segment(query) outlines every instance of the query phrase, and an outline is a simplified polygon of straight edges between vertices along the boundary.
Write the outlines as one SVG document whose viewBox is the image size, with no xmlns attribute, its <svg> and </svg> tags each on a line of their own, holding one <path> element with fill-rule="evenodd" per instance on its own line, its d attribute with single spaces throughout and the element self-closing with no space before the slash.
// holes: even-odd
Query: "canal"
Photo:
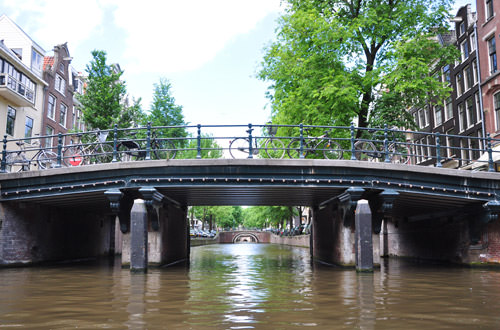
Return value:
<svg viewBox="0 0 500 330">
<path fill-rule="evenodd" d="M 93 329 L 97 328 L 118 329 L 370 329 L 500 329 L 500 271 L 422 264 L 401 260 L 391 260 L 385 263 L 373 274 L 358 274 L 354 271 L 315 264 L 311 264 L 308 249 L 266 244 L 226 244 L 192 248 L 190 266 L 182 265 L 169 268 L 151 269 L 145 274 L 133 274 L 120 266 L 120 259 L 26 268 L 0 269 L 0 328 L 33 329 Z"/>
</svg>

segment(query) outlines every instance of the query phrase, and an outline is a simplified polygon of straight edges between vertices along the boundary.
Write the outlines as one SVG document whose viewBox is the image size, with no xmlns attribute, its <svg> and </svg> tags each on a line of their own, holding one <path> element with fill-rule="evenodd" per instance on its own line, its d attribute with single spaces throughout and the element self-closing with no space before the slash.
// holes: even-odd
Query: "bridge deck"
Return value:
<svg viewBox="0 0 500 330">
<path fill-rule="evenodd" d="M 397 212 L 417 214 L 430 209 L 455 209 L 466 205 L 479 204 L 496 199 L 500 190 L 500 173 L 479 172 L 407 165 L 341 160 L 282 160 L 260 159 L 247 160 L 229 159 L 209 160 L 160 160 L 116 163 L 28 172 L 0 174 L 1 201 L 28 201 L 62 207 L 86 207 L 105 208 L 110 206 L 104 192 L 113 188 L 123 190 L 136 190 L 142 187 L 154 187 L 164 195 L 184 205 L 298 205 L 313 206 L 322 204 L 336 197 L 350 187 L 361 187 L 368 196 L 389 188 L 400 193 L 395 206 Z"/>
</svg>

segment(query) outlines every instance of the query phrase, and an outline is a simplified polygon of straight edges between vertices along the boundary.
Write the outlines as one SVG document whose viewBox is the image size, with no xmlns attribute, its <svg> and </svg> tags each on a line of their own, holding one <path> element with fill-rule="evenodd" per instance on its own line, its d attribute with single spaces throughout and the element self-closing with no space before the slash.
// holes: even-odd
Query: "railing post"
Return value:
<svg viewBox="0 0 500 330">
<path fill-rule="evenodd" d="M 351 123 L 350 130 L 351 136 L 350 140 L 351 144 L 351 160 L 356 160 L 355 151 L 355 134 L 354 123 Z"/>
<path fill-rule="evenodd" d="M 441 153 L 440 138 L 440 134 L 438 131 L 435 136 L 436 136 L 435 143 L 436 141 L 436 167 L 442 167 L 441 160 Z"/>
<path fill-rule="evenodd" d="M 147 130 L 146 147 L 146 155 L 145 160 L 150 160 L 151 158 L 151 122 L 148 122 L 147 125 Z"/>
<path fill-rule="evenodd" d="M 115 124 L 114 127 L 114 131 L 113 148 L 113 157 L 112 162 L 117 162 L 117 144 L 118 146 L 117 139 L 117 124 Z"/>
<path fill-rule="evenodd" d="M 252 137 L 252 125 L 250 122 L 248 125 L 248 131 L 249 149 L 249 154 L 248 158 L 253 158 L 253 154 Z"/>
<path fill-rule="evenodd" d="M 57 162 L 55 167 L 57 168 L 61 168 L 62 156 L 62 150 L 63 142 L 62 133 L 58 133 L 58 138 L 57 155 Z"/>
<path fill-rule="evenodd" d="M 390 163 L 391 161 L 390 156 L 389 158 L 388 143 L 388 131 L 387 124 L 384 124 L 384 150 L 385 158 L 384 162 L 386 163 Z M 396 152 L 397 148 L 394 148 L 394 152 Z"/>
<path fill-rule="evenodd" d="M 200 159 L 202 158 L 201 151 L 201 126 L 199 123 L 197 126 L 197 152 L 196 159 Z"/>
<path fill-rule="evenodd" d="M 304 142 L 303 127 L 303 123 L 301 123 L 300 126 L 300 142 L 299 153 L 299 157 L 300 159 L 304 159 L 304 151 L 303 153 L 304 146 Z"/>
<path fill-rule="evenodd" d="M 6 167 L 7 149 L 7 135 L 4 135 L 3 141 L 2 158 L 0 168 L 0 172 L 2 173 L 6 173 Z"/>
<path fill-rule="evenodd" d="M 487 143 L 488 161 L 488 170 L 489 172 L 493 172 L 495 171 L 493 163 L 492 149 L 491 138 L 491 136 L 489 132 L 487 135 Z"/>
</svg>

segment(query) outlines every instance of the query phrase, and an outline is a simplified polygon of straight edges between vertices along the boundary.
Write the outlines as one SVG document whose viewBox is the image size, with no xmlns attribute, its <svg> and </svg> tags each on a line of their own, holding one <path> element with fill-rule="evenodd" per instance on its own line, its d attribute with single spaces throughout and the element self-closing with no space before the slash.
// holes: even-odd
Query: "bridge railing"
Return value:
<svg viewBox="0 0 500 330">
<path fill-rule="evenodd" d="M 103 163 L 151 160 L 222 158 L 237 158 L 318 159 L 395 163 L 407 165 L 417 165 L 495 171 L 496 163 L 500 161 L 500 140 L 489 137 L 454 135 L 387 128 L 369 128 L 350 126 L 280 125 L 267 123 L 260 125 L 198 125 L 143 127 L 122 129 L 116 126 L 112 129 L 14 139 L 4 136 L 1 154 L 0 172 L 89 165 Z"/>
</svg>

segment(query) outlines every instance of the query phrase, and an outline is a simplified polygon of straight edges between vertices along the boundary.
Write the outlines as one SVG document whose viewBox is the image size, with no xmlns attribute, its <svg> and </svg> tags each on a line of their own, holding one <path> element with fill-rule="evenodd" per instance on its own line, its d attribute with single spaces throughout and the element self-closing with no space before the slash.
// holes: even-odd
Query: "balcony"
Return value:
<svg viewBox="0 0 500 330">
<path fill-rule="evenodd" d="M 33 106 L 35 99 L 35 91 L 29 88 L 24 84 L 6 73 L 0 73 L 0 96 L 1 96 L 13 103 L 13 105 L 22 107 L 27 106 Z"/>
</svg>

